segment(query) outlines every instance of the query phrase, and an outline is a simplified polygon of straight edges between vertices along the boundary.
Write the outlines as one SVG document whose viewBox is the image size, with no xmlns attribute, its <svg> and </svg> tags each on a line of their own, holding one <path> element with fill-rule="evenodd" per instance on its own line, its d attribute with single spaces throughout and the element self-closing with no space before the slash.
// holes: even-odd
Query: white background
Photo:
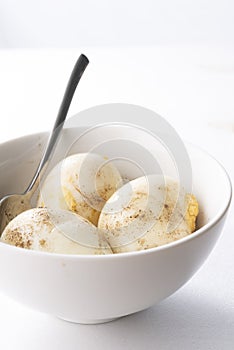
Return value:
<svg viewBox="0 0 234 350">
<path fill-rule="evenodd" d="M 203 43 L 234 45 L 233 35 L 234 25 L 233 21 L 234 5 L 233 0 L 120 0 L 42 0 L 38 1 L 32 0 L 0 0 L 0 47 L 79 47 L 83 45 L 99 46 L 104 45 L 112 46 L 135 45 L 180 44 Z"/>
<path fill-rule="evenodd" d="M 233 180 L 234 177 L 234 40 L 233 1 L 171 1 L 123 1 L 94 0 L 78 1 L 55 1 L 0 0 L 0 105 L 0 142 L 29 133 L 46 130 L 52 126 L 68 77 L 75 60 L 81 51 L 89 57 L 90 63 L 76 93 L 69 115 L 96 104 L 115 102 L 135 103 L 152 109 L 166 118 L 176 129 L 182 137 L 206 149 L 223 163 Z M 8 350 L 71 349 L 130 349 L 234 350 L 234 265 L 233 242 L 234 222 L 232 206 L 221 238 L 207 262 L 191 281 L 173 296 L 148 310 L 107 324 L 90 326 L 70 324 L 26 308 L 16 303 L 4 295 L 0 295 L 0 349 Z"/>
</svg>

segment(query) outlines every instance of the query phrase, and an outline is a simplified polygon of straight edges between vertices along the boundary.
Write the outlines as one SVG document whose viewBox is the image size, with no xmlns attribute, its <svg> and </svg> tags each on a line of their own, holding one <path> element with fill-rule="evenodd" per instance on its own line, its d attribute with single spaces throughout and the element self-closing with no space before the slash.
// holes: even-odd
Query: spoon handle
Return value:
<svg viewBox="0 0 234 350">
<path fill-rule="evenodd" d="M 78 59 L 74 67 L 68 82 L 61 104 L 58 113 L 54 126 L 50 134 L 46 148 L 42 158 L 31 182 L 28 187 L 24 193 L 26 193 L 34 189 L 35 184 L 42 170 L 44 171 L 53 152 L 57 143 L 59 137 L 71 103 L 74 93 L 79 82 L 89 62 L 88 58 L 85 55 L 81 54 Z"/>
</svg>

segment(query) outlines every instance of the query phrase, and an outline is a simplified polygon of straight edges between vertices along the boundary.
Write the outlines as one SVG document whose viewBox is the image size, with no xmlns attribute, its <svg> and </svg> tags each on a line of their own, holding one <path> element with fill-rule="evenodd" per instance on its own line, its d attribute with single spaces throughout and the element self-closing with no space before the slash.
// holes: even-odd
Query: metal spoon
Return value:
<svg viewBox="0 0 234 350">
<path fill-rule="evenodd" d="M 11 220 L 22 212 L 26 210 L 31 208 L 31 198 L 33 194 L 37 188 L 39 183 L 39 175 L 44 172 L 47 167 L 48 163 L 57 143 L 59 137 L 71 103 L 74 93 L 82 75 L 86 68 L 89 62 L 88 58 L 85 55 L 81 54 L 76 63 L 74 67 L 70 77 L 62 100 L 56 120 L 53 128 L 50 134 L 47 145 L 42 158 L 36 171 L 27 189 L 21 194 L 12 194 L 4 196 L 0 201 L 0 236 L 6 226 Z"/>
</svg>

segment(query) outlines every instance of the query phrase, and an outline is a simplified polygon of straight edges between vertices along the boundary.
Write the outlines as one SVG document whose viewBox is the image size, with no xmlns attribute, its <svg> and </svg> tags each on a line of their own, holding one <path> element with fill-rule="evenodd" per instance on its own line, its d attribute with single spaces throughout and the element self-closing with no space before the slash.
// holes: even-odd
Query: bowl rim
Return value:
<svg viewBox="0 0 234 350">
<path fill-rule="evenodd" d="M 184 141 L 186 145 L 198 150 L 203 153 L 204 153 L 214 161 L 221 169 L 227 181 L 229 189 L 227 196 L 227 201 L 223 205 L 215 216 L 206 224 L 197 230 L 190 234 L 184 237 L 172 242 L 168 243 L 164 245 L 143 250 L 127 252 L 123 252 L 115 254 L 98 255 L 92 254 L 75 254 L 55 253 L 26 249 L 10 245 L 0 240 L 0 248 L 5 245 L 8 248 L 24 254 L 31 254 L 40 256 L 44 256 L 56 258 L 61 258 L 71 260 L 77 259 L 78 260 L 85 260 L 96 259 L 100 260 L 105 259 L 110 259 L 127 258 L 160 252 L 180 245 L 184 244 L 189 241 L 195 239 L 199 236 L 203 234 L 216 225 L 226 214 L 230 206 L 232 198 L 232 185 L 230 177 L 225 168 L 215 157 L 201 147 L 188 141 Z M 29 137 L 38 136 L 45 136 L 50 134 L 46 131 L 42 132 L 34 133 L 15 138 L 4 142 L 0 144 L 0 145 L 6 145 L 9 143 Z"/>
</svg>

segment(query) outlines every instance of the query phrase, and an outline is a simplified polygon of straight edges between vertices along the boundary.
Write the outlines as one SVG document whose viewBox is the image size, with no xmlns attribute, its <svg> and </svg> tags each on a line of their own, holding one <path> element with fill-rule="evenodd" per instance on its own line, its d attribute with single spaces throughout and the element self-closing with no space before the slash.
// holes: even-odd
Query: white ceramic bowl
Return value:
<svg viewBox="0 0 234 350">
<path fill-rule="evenodd" d="M 191 235 L 180 240 L 164 246 L 144 251 L 102 256 L 81 256 L 53 254 L 31 251 L 0 243 L 0 290 L 18 301 L 33 308 L 59 317 L 66 320 L 82 323 L 96 323 L 103 322 L 147 308 L 172 294 L 188 281 L 200 267 L 209 255 L 221 233 L 231 198 L 231 186 L 229 178 L 222 166 L 213 158 L 202 150 L 193 146 L 188 146 L 193 172 L 193 190 L 200 204 L 199 224 L 201 228 Z M 41 133 L 20 138 L 0 145 L 0 195 L 12 192 L 24 191 L 39 161 L 47 133 Z M 60 147 L 66 145 L 81 133 L 82 129 L 66 129 L 56 152 L 57 158 L 52 161 L 58 161 L 61 157 Z M 83 148 L 79 151 L 86 151 L 87 145 L 84 141 Z"/>
</svg>

